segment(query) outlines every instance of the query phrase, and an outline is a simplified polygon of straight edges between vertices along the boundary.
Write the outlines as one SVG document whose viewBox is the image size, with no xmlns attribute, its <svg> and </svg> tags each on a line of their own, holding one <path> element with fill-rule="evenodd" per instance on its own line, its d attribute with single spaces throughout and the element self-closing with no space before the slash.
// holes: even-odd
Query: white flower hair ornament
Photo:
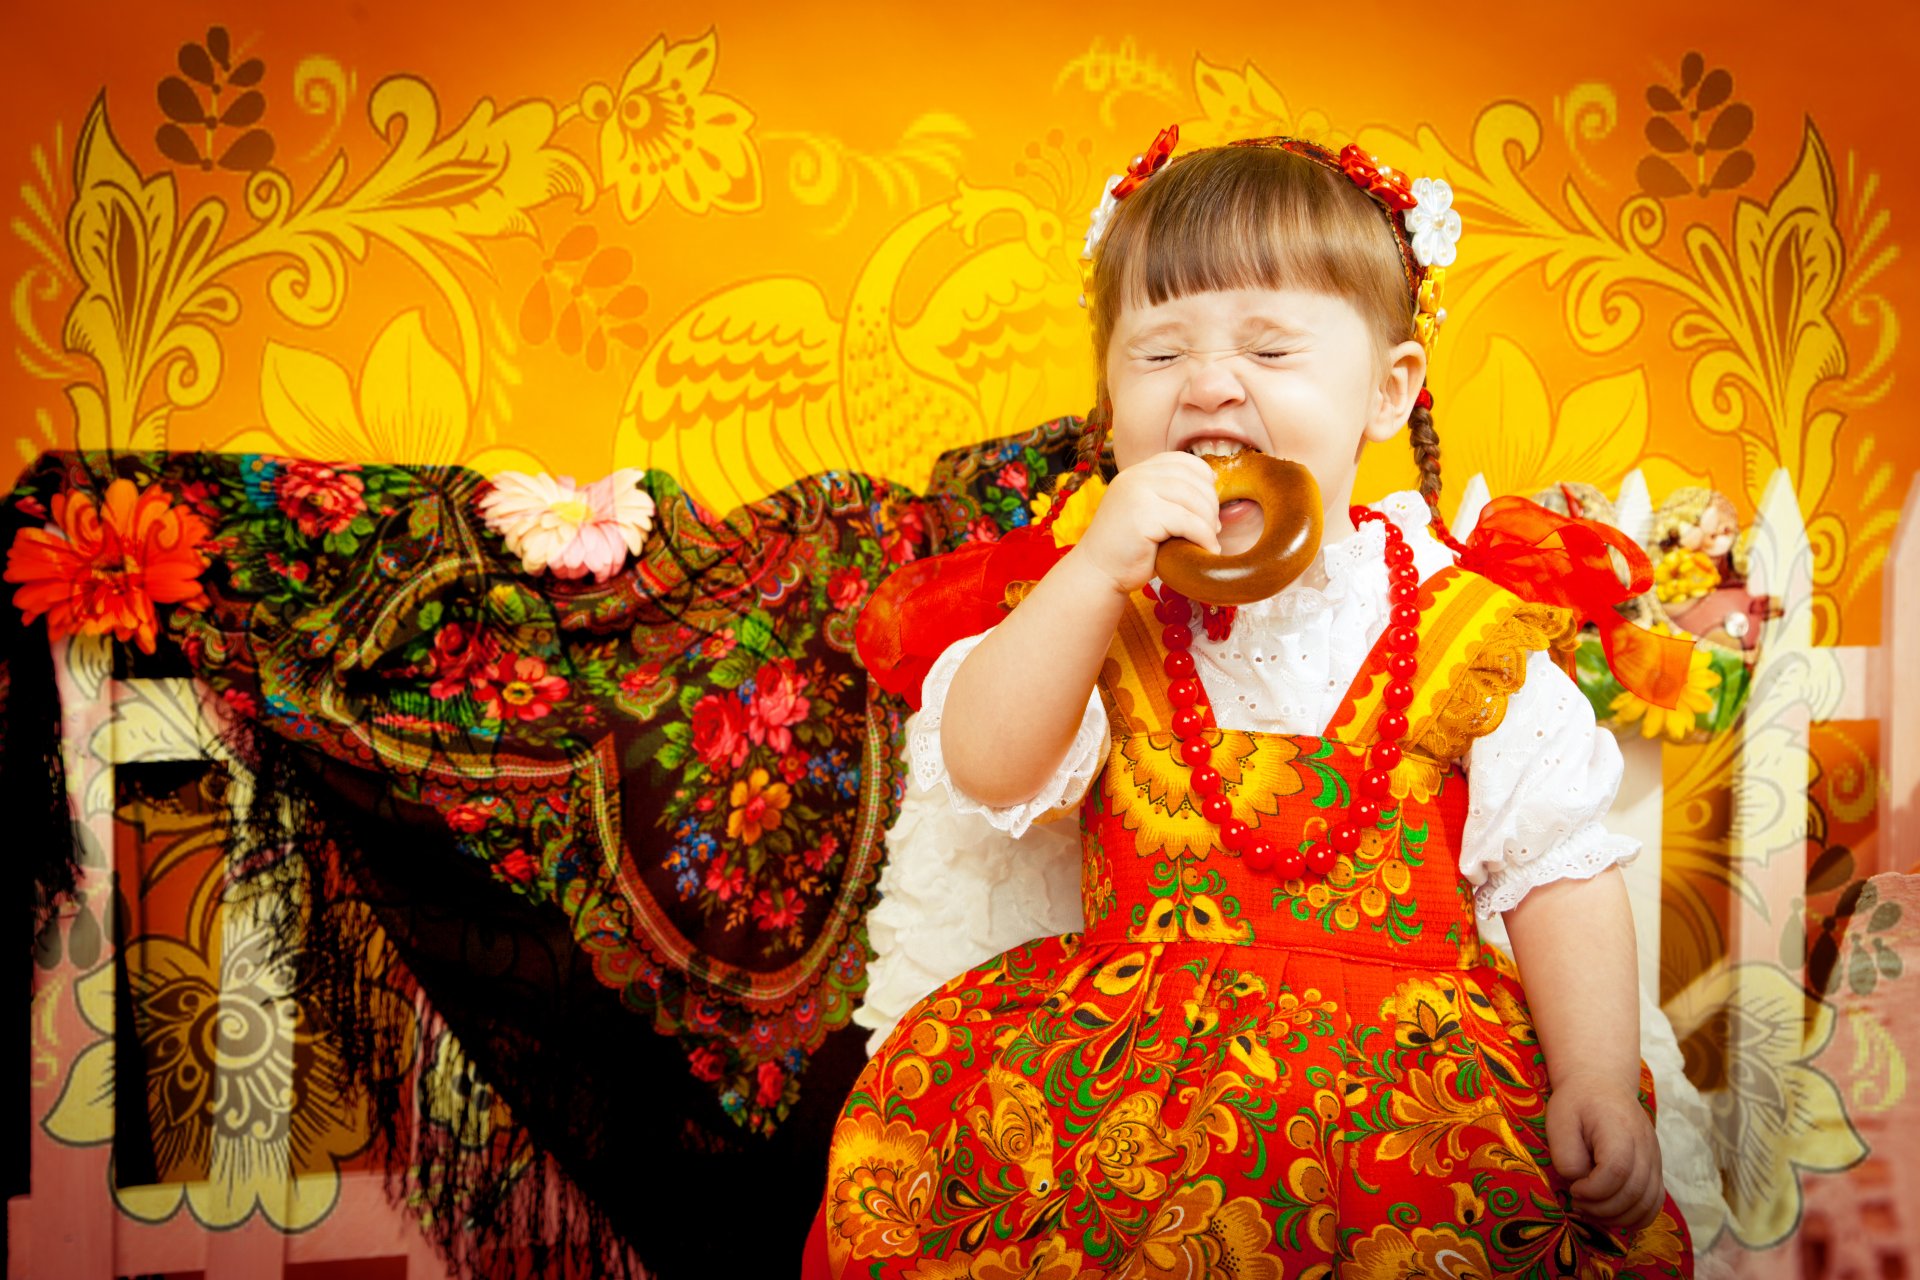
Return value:
<svg viewBox="0 0 1920 1280">
<path fill-rule="evenodd" d="M 1405 214 L 1406 226 L 1416 260 L 1424 267 L 1444 267 L 1452 265 L 1456 257 L 1456 246 L 1462 234 L 1462 223 L 1458 211 L 1452 208 L 1453 194 L 1450 185 L 1443 180 L 1423 177 L 1414 181 L 1411 190 L 1416 205 Z"/>
</svg>

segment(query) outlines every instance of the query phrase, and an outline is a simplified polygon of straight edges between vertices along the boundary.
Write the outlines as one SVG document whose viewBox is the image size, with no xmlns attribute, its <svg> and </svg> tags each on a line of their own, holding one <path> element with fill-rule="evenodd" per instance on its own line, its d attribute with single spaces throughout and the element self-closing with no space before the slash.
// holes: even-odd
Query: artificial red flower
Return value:
<svg viewBox="0 0 1920 1280">
<path fill-rule="evenodd" d="M 211 523 L 217 521 L 219 512 L 214 497 L 216 490 L 211 482 L 203 480 L 193 480 L 181 485 L 180 497 L 191 506 L 195 511 Z"/>
<path fill-rule="evenodd" d="M 627 672 L 621 679 L 620 686 L 623 693 L 630 697 L 637 697 L 659 680 L 662 665 L 658 662 L 648 662 Z"/>
<path fill-rule="evenodd" d="M 248 691 L 234 688 L 229 688 L 221 691 L 222 700 L 238 714 L 244 717 L 255 717 L 260 714 L 261 706 L 258 698 Z"/>
<path fill-rule="evenodd" d="M 128 479 L 115 479 L 98 506 L 92 494 L 79 490 L 57 494 L 52 501 L 52 529 L 22 529 L 9 552 L 4 580 L 22 585 L 13 598 L 28 623 L 45 613 L 50 638 L 110 634 L 123 641 L 134 640 L 146 653 L 154 653 L 158 626 L 155 605 L 174 604 L 199 611 L 210 603 L 198 579 L 208 564 L 203 545 L 210 533 L 204 520 L 185 506 L 177 506 L 159 485 L 142 490 Z"/>
<path fill-rule="evenodd" d="M 1179 138 L 1179 130 L 1177 124 L 1169 126 L 1158 134 L 1146 152 L 1129 167 L 1125 176 L 1110 189 L 1115 200 L 1124 199 L 1168 162 Z"/>
<path fill-rule="evenodd" d="M 756 922 L 764 929 L 770 931 L 788 928 L 800 920 L 802 912 L 798 894 L 788 887 L 761 890 L 753 904 L 753 912 Z"/>
<path fill-rule="evenodd" d="M 692 745 L 696 753 L 711 769 L 737 769 L 744 761 L 752 744 L 748 736 L 748 711 L 735 697 L 709 693 L 697 701 L 691 712 Z"/>
<path fill-rule="evenodd" d="M 719 901 L 726 902 L 747 892 L 747 874 L 745 868 L 737 865 L 728 866 L 717 860 L 709 866 L 705 882 L 705 888 L 716 895 Z"/>
<path fill-rule="evenodd" d="M 806 851 L 803 856 L 806 865 L 813 871 L 822 872 L 831 862 L 839 850 L 839 842 L 836 836 L 829 834 L 824 836 L 818 845 Z"/>
<path fill-rule="evenodd" d="M 500 871 L 506 878 L 520 884 L 526 884 L 532 880 L 538 868 L 534 859 L 521 848 L 515 848 L 503 857 L 499 864 Z"/>
<path fill-rule="evenodd" d="M 1029 470 L 1024 462 L 1016 460 L 1005 465 L 997 475 L 997 482 L 1001 487 L 1011 490 L 1022 498 L 1027 497 L 1030 480 Z"/>
<path fill-rule="evenodd" d="M 1000 527 L 991 516 L 982 515 L 971 521 L 967 527 L 967 539 L 974 542 L 997 542 L 1001 535 Z"/>
<path fill-rule="evenodd" d="M 797 783 L 808 774 L 808 764 L 805 756 L 794 752 L 783 757 L 780 764 L 780 770 L 783 777 L 790 784 Z"/>
<path fill-rule="evenodd" d="M 918 557 L 918 544 L 924 541 L 926 533 L 926 519 L 924 509 L 918 501 L 893 504 L 883 517 L 882 526 L 886 531 L 883 537 L 883 547 L 889 559 L 896 564 L 910 563 Z"/>
<path fill-rule="evenodd" d="M 516 719 L 530 721 L 542 718 L 551 712 L 554 703 L 568 696 L 571 687 L 565 678 L 548 674 L 545 662 L 538 657 L 513 655 L 503 658 L 493 667 L 474 678 L 472 685 L 473 696 L 482 706 L 489 717 L 504 720 Z"/>
<path fill-rule="evenodd" d="M 272 551 L 268 551 L 264 554 L 269 568 L 273 574 L 301 583 L 307 582 L 311 574 L 311 568 L 306 562 L 300 561 L 289 562 Z M 214 553 L 213 548 L 208 548 L 210 554 Z"/>
<path fill-rule="evenodd" d="M 1392 210 L 1404 212 L 1415 207 L 1410 181 L 1406 175 L 1380 163 L 1377 157 L 1368 154 L 1355 144 L 1349 144 L 1340 151 L 1339 160 L 1342 169 L 1352 181 L 1387 204 Z"/>
</svg>

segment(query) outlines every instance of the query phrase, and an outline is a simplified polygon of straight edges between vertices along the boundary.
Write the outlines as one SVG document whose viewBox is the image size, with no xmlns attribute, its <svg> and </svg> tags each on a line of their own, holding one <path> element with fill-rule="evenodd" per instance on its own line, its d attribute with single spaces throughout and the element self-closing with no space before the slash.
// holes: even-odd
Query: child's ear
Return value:
<svg viewBox="0 0 1920 1280">
<path fill-rule="evenodd" d="M 1364 435 L 1368 441 L 1382 442 L 1392 438 L 1407 424 L 1419 392 L 1425 383 L 1427 360 L 1425 349 L 1418 340 L 1408 339 L 1386 352 L 1386 365 L 1375 399 L 1375 412 L 1365 426 Z"/>
</svg>

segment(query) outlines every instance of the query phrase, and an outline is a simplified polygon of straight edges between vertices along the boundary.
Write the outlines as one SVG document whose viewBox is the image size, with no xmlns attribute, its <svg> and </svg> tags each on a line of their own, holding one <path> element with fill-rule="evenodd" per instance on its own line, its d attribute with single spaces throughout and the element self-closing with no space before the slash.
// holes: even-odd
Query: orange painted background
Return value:
<svg viewBox="0 0 1920 1280">
<path fill-rule="evenodd" d="M 70 442 L 270 448 L 495 465 L 534 462 L 589 478 L 622 463 L 663 465 L 722 506 L 821 462 L 919 479 L 936 449 L 1084 408 L 1091 387 L 1074 261 L 1100 183 L 1169 120 L 1195 143 L 1278 129 L 1360 141 L 1414 172 L 1448 176 L 1468 221 L 1434 384 L 1455 479 L 1485 469 L 1496 491 L 1574 475 L 1608 488 L 1639 460 L 1656 497 L 1684 477 L 1711 480 L 1748 510 L 1774 463 L 1794 469 L 1819 553 L 1820 639 L 1872 642 L 1887 519 L 1920 455 L 1890 393 L 1915 279 L 1898 255 L 1902 209 L 1914 205 L 1897 108 L 1915 65 L 1920 23 L 1906 5 L 1795 7 L 1626 5 L 1595 12 L 1291 10 L 1286 18 L 1136 5 L 912 12 L 889 6 L 561 5 L 287 6 L 229 15 L 207 6 L 31 5 L 14 13 L 0 151 L 13 196 L 5 256 L 18 357 L 2 375 L 16 455 Z M 153 312 L 70 314 L 83 290 L 111 290 L 111 265 L 71 256 L 76 158 L 157 219 L 144 283 L 218 287 L 216 312 L 169 327 Z M 218 21 L 229 30 L 233 66 L 255 58 L 263 98 L 257 121 L 178 131 L 186 152 L 163 152 L 161 82 L 172 75 L 210 102 L 176 55 Z M 1685 180 L 1723 186 L 1639 201 L 1654 85 L 1678 92 L 1694 51 L 1723 88 L 1695 121 L 1710 74 L 1664 119 L 1717 149 L 1678 156 Z M 218 262 L 168 273 L 188 210 L 208 200 L 220 215 Z M 109 385 L 107 412 L 78 422 L 65 390 L 73 382 Z M 1673 340 L 1675 318 L 1695 308 L 1726 326 L 1687 350 Z M 217 161 L 250 129 L 265 133 L 230 163 L 265 163 L 266 179 L 192 162 L 203 151 Z M 1397 454 L 1377 463 L 1376 488 L 1408 474 Z M 145 346 L 115 351 L 94 326 Z"/>
<path fill-rule="evenodd" d="M 1189 146 L 1279 131 L 1363 145 L 1400 169 L 1449 180 L 1465 222 L 1432 384 L 1452 495 L 1477 471 L 1497 494 L 1579 479 L 1611 493 L 1639 467 L 1656 502 L 1682 484 L 1710 484 L 1749 518 L 1775 469 L 1788 470 L 1813 547 L 1815 643 L 1871 646 L 1879 640 L 1881 571 L 1920 452 L 1901 384 L 1920 287 L 1906 241 L 1920 197 L 1908 103 L 1920 70 L 1920 8 L 1906 4 L 1716 4 L 1200 6 L 1132 2 L 1037 7 L 550 3 L 535 5 L 15 4 L 5 19 L 0 268 L 10 311 L 0 454 L 16 469 L 50 447 L 223 449 L 603 475 L 618 466 L 659 466 L 721 508 L 825 466 L 873 471 L 918 487 L 938 451 L 1086 409 L 1093 380 L 1076 260 L 1101 184 L 1171 121 Z M 1776 1248 L 1801 1221 L 1803 1176 L 1861 1159 L 1848 1107 L 1884 1114 L 1905 1095 L 1905 1059 L 1872 1013 L 1838 1028 L 1856 1058 L 1846 1100 L 1821 1071 L 1835 1017 L 1781 970 L 1782 1072 L 1808 1108 L 1762 1150 L 1722 1152 L 1736 1241 Z M 1663 939 L 1668 994 L 1724 962 L 1709 898 L 1727 899 L 1723 746 L 1668 755 L 1668 899 L 1693 911 Z M 1835 726 L 1815 736 L 1818 859 L 1871 804 L 1872 743 Z M 1412 461 L 1397 445 L 1368 456 L 1361 496 L 1409 485 Z M 1689 1075 L 1714 1090 L 1717 1016 L 1687 1046 Z"/>
</svg>

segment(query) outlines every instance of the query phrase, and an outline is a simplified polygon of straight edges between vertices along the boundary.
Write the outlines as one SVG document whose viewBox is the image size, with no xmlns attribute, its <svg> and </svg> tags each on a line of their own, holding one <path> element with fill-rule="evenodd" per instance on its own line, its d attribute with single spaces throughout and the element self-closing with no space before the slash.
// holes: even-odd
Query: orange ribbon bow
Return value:
<svg viewBox="0 0 1920 1280">
<path fill-rule="evenodd" d="M 1026 526 L 1013 530 L 995 542 L 972 542 L 946 553 L 902 566 L 882 582 L 856 623 L 856 651 L 877 684 L 919 709 L 924 681 L 934 661 L 953 643 L 988 630 L 1004 617 L 1009 607 L 1008 589 L 1013 583 L 1038 581 L 1067 553 L 1044 528 Z"/>
<path fill-rule="evenodd" d="M 1564 607 L 1598 628 L 1606 659 L 1621 685 L 1648 703 L 1670 709 L 1676 708 L 1686 687 L 1693 645 L 1686 637 L 1660 635 L 1634 624 L 1617 612 L 1615 606 L 1648 590 L 1653 580 L 1652 566 L 1644 551 L 1620 530 L 1591 520 L 1560 515 L 1525 498 L 1503 495 L 1488 504 L 1469 538 L 1460 565 L 1495 582 L 1527 600 Z M 1627 560 L 1632 580 L 1622 585 L 1608 551 L 1617 551 Z"/>
</svg>

